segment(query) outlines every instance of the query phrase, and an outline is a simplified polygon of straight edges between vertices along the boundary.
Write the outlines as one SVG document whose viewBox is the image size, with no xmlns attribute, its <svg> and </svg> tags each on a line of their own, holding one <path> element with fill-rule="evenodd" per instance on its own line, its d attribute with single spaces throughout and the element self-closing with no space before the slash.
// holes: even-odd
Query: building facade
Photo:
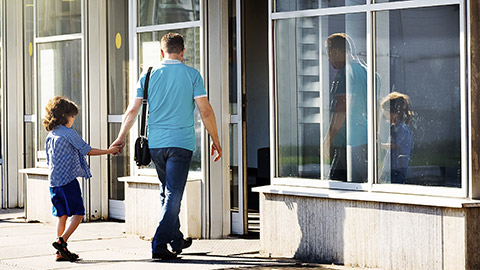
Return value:
<svg viewBox="0 0 480 270">
<path fill-rule="evenodd" d="M 480 124 L 477 118 L 479 77 L 479 0 L 321 0 L 309 1 L 264 0 L 260 1 L 238 0 L 124 0 L 27 0 L 19 1 L 1 0 L 1 96 L 1 208 L 24 207 L 28 219 L 51 221 L 44 147 L 46 133 L 41 122 L 46 102 L 55 95 L 67 96 L 78 104 L 81 110 L 74 127 L 92 147 L 107 148 L 119 131 L 122 113 L 135 94 L 136 81 L 143 70 L 160 62 L 160 39 L 167 32 L 175 31 L 185 36 L 185 63 L 198 69 L 203 75 L 211 104 L 215 111 L 224 155 L 220 162 L 214 164 L 209 156 L 209 140 L 196 111 L 195 126 L 197 142 L 182 208 L 182 227 L 190 236 L 209 238 L 259 233 L 264 254 L 372 267 L 417 269 L 425 267 L 452 269 L 480 267 L 480 225 L 476 221 L 480 214 L 480 182 L 478 161 Z M 138 125 L 129 135 L 129 145 L 120 156 L 88 157 L 93 179 L 80 179 L 87 211 L 86 221 L 111 218 L 125 220 L 128 233 L 150 235 L 157 221 L 158 186 L 153 165 L 139 168 L 133 161 L 133 143 L 138 133 Z M 392 92 L 408 98 L 409 110 L 393 110 Z M 333 33 L 346 38 L 340 49 L 329 38 Z"/>
</svg>

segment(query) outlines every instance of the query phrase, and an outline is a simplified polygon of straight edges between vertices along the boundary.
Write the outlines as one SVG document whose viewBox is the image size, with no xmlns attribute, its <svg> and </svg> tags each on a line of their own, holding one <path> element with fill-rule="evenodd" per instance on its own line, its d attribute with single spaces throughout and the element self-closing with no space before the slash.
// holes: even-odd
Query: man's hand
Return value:
<svg viewBox="0 0 480 270">
<path fill-rule="evenodd" d="M 110 153 L 112 155 L 117 155 L 121 152 L 121 148 L 117 145 L 113 145 L 109 147 Z"/>
<path fill-rule="evenodd" d="M 217 162 L 222 156 L 222 149 L 219 142 L 212 142 L 211 147 L 211 156 L 214 156 L 216 150 L 217 154 L 214 159 L 214 162 Z"/>
</svg>

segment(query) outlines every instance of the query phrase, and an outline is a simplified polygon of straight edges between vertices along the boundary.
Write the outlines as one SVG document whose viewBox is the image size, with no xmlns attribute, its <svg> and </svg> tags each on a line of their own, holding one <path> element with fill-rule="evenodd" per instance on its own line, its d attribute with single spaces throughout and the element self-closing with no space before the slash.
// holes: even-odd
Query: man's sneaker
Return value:
<svg viewBox="0 0 480 270">
<path fill-rule="evenodd" d="M 182 247 L 180 250 L 174 250 L 174 253 L 177 254 L 177 255 L 182 253 L 183 249 L 189 248 L 191 246 L 193 241 L 191 237 L 186 237 L 188 238 L 185 238 L 183 242 Z"/>
<path fill-rule="evenodd" d="M 172 260 L 177 258 L 177 254 L 175 253 L 170 252 L 168 249 L 165 249 L 161 251 L 156 253 L 152 253 L 152 259 L 155 260 Z"/>
</svg>

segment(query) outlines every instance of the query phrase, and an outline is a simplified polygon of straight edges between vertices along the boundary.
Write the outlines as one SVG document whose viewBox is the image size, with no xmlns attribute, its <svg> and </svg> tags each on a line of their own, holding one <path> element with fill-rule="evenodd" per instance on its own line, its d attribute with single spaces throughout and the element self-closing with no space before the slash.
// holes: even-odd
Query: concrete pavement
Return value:
<svg viewBox="0 0 480 270">
<path fill-rule="evenodd" d="M 196 269 L 263 269 L 267 270 L 280 269 L 355 269 L 349 267 L 328 265 L 308 264 L 289 259 L 282 259 L 262 258 L 259 254 L 259 240 L 233 238 L 217 240 L 196 240 L 189 249 L 184 250 L 179 259 L 171 261 L 153 262 L 151 259 L 150 242 L 134 236 L 125 236 L 124 231 L 124 223 L 116 222 L 96 222 L 82 223 L 69 241 L 69 249 L 73 252 L 78 253 L 83 260 L 72 262 L 55 262 L 55 249 L 50 245 L 55 239 L 55 226 L 41 223 L 27 223 L 23 218 L 23 209 L 8 210 L 2 209 L 0 213 L 0 269 L 72 269 L 76 268 L 91 269 L 113 269 L 117 270 L 128 269 Z"/>
</svg>

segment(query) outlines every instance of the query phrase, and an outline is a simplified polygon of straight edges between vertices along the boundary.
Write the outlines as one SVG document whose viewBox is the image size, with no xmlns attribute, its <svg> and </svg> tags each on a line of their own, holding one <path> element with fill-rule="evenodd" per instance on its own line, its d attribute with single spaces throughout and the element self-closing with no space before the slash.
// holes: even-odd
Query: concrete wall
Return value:
<svg viewBox="0 0 480 270">
<path fill-rule="evenodd" d="M 134 235 L 139 235 L 148 239 L 152 238 L 158 225 L 160 214 L 160 200 L 159 185 L 155 183 L 149 183 L 127 182 L 125 189 L 125 229 L 127 234 Z M 188 180 L 182 200 L 182 204 L 179 217 L 180 217 L 181 230 L 185 237 L 189 236 L 193 238 L 201 238 L 201 180 Z"/>
<path fill-rule="evenodd" d="M 50 198 L 48 175 L 47 174 L 43 175 L 29 174 L 26 175 L 27 179 L 26 206 L 26 217 L 27 221 L 38 221 L 42 222 L 55 224 L 57 222 L 57 218 L 53 216 L 52 211 L 52 204 Z"/>
<path fill-rule="evenodd" d="M 294 257 L 302 260 L 350 265 L 364 267 L 377 267 L 383 269 L 480 269 L 478 250 L 480 239 L 478 227 L 478 208 L 447 208 L 386 203 L 278 195 L 261 193 L 261 248 L 264 255 L 275 257 Z"/>
</svg>

